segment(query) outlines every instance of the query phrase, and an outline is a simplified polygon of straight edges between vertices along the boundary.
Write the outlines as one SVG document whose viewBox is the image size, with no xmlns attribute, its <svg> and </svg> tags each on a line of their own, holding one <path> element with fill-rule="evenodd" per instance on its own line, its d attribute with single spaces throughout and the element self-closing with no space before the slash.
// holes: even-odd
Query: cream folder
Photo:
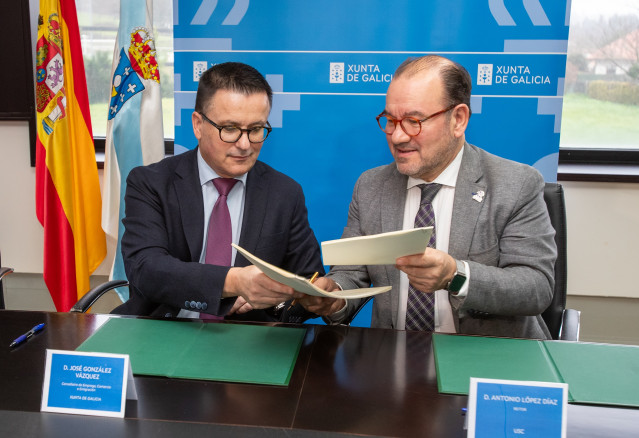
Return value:
<svg viewBox="0 0 639 438">
<path fill-rule="evenodd" d="M 256 266 L 268 277 L 278 282 L 289 286 L 298 291 L 309 295 L 348 299 L 361 298 L 376 295 L 391 290 L 391 286 L 366 288 L 346 290 L 340 290 L 332 292 L 328 292 L 321 289 L 316 286 L 307 279 L 270 264 L 262 260 L 235 244 L 231 245 L 249 261 Z"/>
<path fill-rule="evenodd" d="M 403 256 L 423 253 L 427 247 L 431 236 L 433 227 L 423 227 L 406 230 L 402 230 L 372 235 L 370 235 L 321 242 L 323 261 L 325 265 L 378 265 L 395 264 L 396 259 Z"/>
</svg>

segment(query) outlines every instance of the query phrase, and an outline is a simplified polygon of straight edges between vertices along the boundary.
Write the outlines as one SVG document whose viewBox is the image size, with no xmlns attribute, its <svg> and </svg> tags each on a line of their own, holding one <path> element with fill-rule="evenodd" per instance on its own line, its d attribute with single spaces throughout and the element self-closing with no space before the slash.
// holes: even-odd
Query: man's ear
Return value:
<svg viewBox="0 0 639 438">
<path fill-rule="evenodd" d="M 201 130 L 202 126 L 203 119 L 202 121 L 202 116 L 198 113 L 194 111 L 192 114 L 192 123 L 194 134 L 196 138 L 199 142 L 202 136 Z"/>
<path fill-rule="evenodd" d="M 470 115 L 470 111 L 469 107 L 465 104 L 459 104 L 454 108 L 452 113 L 453 133 L 456 138 L 461 138 L 464 134 L 467 127 Z"/>
</svg>

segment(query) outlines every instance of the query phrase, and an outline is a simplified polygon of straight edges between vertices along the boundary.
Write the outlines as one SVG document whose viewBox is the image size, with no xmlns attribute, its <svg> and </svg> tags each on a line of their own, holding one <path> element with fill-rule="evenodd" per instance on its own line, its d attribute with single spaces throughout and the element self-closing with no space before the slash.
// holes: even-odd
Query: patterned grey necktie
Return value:
<svg viewBox="0 0 639 438">
<path fill-rule="evenodd" d="M 416 289 L 409 283 L 409 289 L 407 305 L 405 330 L 415 330 L 434 331 L 434 293 L 424 293 Z M 428 246 L 434 248 L 436 240 L 435 233 L 435 217 L 432 205 L 432 201 L 440 189 L 442 184 L 431 183 L 433 184 L 419 184 L 422 190 L 420 207 L 415 218 L 415 228 L 433 226 L 433 231 Z"/>
</svg>

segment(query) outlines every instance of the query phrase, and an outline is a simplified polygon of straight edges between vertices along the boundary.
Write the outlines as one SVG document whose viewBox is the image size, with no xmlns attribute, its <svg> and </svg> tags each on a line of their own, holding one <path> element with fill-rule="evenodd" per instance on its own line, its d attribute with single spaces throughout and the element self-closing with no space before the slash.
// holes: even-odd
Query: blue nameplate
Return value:
<svg viewBox="0 0 639 438">
<path fill-rule="evenodd" d="M 487 437 L 566 438 L 566 421 L 568 385 L 563 383 L 517 381 L 471 378 L 469 395 L 468 418 L 468 437 L 478 438 Z"/>
<path fill-rule="evenodd" d="M 136 398 L 129 361 L 129 355 L 124 355 L 101 353 L 86 353 L 71 351 L 47 350 L 45 375 L 42 400 L 41 411 L 102 416 L 124 417 L 127 388 L 132 398 Z"/>
</svg>

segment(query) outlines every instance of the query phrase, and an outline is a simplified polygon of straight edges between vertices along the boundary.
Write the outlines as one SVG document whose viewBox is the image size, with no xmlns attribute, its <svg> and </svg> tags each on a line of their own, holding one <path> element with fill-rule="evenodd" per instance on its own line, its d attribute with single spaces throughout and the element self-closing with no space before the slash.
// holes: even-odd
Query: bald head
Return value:
<svg viewBox="0 0 639 438">
<path fill-rule="evenodd" d="M 472 80 L 467 70 L 459 64 L 447 58 L 436 55 L 428 55 L 418 58 L 410 58 L 403 62 L 397 69 L 394 74 L 393 80 L 401 78 L 408 79 L 437 71 L 441 79 L 443 86 L 444 106 L 462 103 L 468 105 L 470 117 L 470 101 L 472 86 Z"/>
</svg>

